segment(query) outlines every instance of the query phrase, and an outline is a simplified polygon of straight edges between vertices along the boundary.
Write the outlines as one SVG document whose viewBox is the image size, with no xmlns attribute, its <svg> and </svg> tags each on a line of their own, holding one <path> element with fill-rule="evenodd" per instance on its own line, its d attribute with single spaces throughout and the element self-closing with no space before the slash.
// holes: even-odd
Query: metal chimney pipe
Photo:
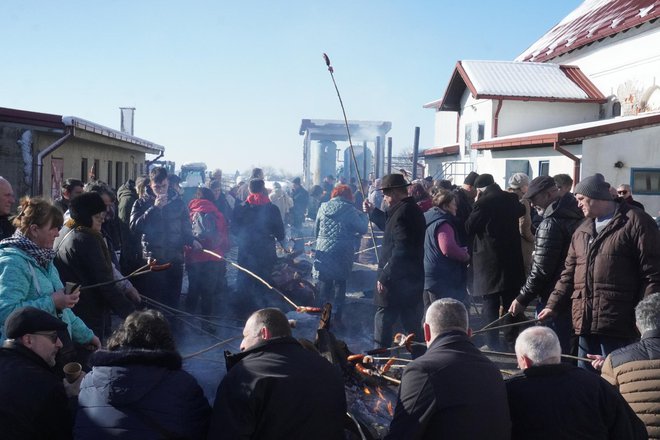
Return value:
<svg viewBox="0 0 660 440">
<path fill-rule="evenodd" d="M 415 127 L 414 141 L 413 150 L 413 162 L 412 179 L 415 180 L 417 179 L 417 165 L 419 150 L 419 145 L 420 127 Z"/>
<path fill-rule="evenodd" d="M 375 170 L 374 174 L 375 178 L 379 178 L 380 176 L 381 164 L 381 137 L 377 135 L 376 139 L 375 154 Z"/>
</svg>

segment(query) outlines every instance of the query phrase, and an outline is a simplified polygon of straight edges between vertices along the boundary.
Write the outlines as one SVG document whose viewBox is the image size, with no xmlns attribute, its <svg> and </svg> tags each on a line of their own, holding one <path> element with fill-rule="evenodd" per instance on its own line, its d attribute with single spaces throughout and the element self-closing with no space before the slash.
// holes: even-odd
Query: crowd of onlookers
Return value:
<svg viewBox="0 0 660 440">
<path fill-rule="evenodd" d="M 381 231 L 371 245 L 377 249 L 377 278 L 374 288 L 374 344 L 384 349 L 392 345 L 396 326 L 416 335 L 411 362 L 404 371 L 389 438 L 660 438 L 660 353 L 658 330 L 660 307 L 660 231 L 626 184 L 614 189 L 599 173 L 574 184 L 568 175 L 530 177 L 516 172 L 503 190 L 490 174 L 469 173 L 461 186 L 428 178 L 412 182 L 398 172 L 363 182 L 330 176 L 308 191 L 294 178 L 290 192 L 277 183 L 268 191 L 262 170 L 254 169 L 249 181 L 225 192 L 219 172 L 188 201 L 178 178 L 157 166 L 148 175 L 120 186 L 116 192 L 100 181 L 65 180 L 59 199 L 23 198 L 12 216 L 15 199 L 11 183 L 0 177 L 0 317 L 4 342 L 0 355 L 0 418 L 10 438 L 138 438 L 228 438 L 343 438 L 346 404 L 340 371 L 292 339 L 288 321 L 265 291 L 277 260 L 276 247 L 285 240 L 288 224 L 298 234 L 306 218 L 314 221 L 313 269 L 319 291 L 319 303 L 333 303 L 335 325 L 341 326 L 347 284 L 361 239 L 371 225 Z M 232 246 L 238 246 L 236 292 L 247 318 L 240 354 L 227 356 L 228 373 L 219 386 L 213 410 L 192 376 L 183 371 L 172 333 L 180 307 L 189 313 L 215 316 L 229 296 L 225 257 Z M 466 310 L 478 307 L 486 323 L 505 325 L 503 331 L 485 331 L 486 346 L 474 346 Z M 523 373 L 507 381 L 482 351 L 514 352 Z M 71 381 L 62 378 L 64 364 L 80 363 L 87 373 Z M 520 332 L 527 308 L 534 305 L 537 325 Z M 180 304 L 184 266 L 190 283 L 184 304 Z M 112 324 L 113 314 L 124 320 L 116 329 Z M 581 358 L 574 367 L 565 355 Z M 202 331 L 213 333 L 215 327 L 203 324 Z"/>
</svg>

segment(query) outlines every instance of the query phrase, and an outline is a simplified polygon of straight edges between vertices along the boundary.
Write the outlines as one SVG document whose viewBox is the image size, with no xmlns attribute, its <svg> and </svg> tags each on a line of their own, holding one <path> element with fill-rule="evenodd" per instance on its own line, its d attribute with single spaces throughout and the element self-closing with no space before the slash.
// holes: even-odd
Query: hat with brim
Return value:
<svg viewBox="0 0 660 440">
<path fill-rule="evenodd" d="M 540 176 L 533 179 L 530 183 L 527 191 L 522 198 L 529 200 L 546 190 L 551 188 L 556 187 L 556 183 L 552 177 L 548 176 Z"/>
<path fill-rule="evenodd" d="M 405 178 L 402 174 L 388 174 L 382 178 L 380 190 L 383 190 L 406 187 L 411 185 Z"/>
</svg>

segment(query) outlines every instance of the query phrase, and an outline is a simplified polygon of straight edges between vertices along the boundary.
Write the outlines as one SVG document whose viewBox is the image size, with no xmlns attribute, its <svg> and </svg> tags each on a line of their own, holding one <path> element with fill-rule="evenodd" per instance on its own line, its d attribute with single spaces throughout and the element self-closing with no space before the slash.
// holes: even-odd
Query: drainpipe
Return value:
<svg viewBox="0 0 660 440">
<path fill-rule="evenodd" d="M 38 153 L 37 158 L 37 176 L 36 185 L 38 190 L 37 195 L 43 195 L 43 159 L 63 145 L 67 140 L 73 137 L 73 128 L 66 128 L 66 134 L 47 147 L 43 150 Z M 33 187 L 32 195 L 34 195 L 34 185 Z"/>
<path fill-rule="evenodd" d="M 493 118 L 492 129 L 492 137 L 494 138 L 498 136 L 498 130 L 499 114 L 502 107 L 503 101 L 502 99 L 499 99 L 495 114 L 494 114 Z"/>
<path fill-rule="evenodd" d="M 554 150 L 564 155 L 570 159 L 574 161 L 573 177 L 574 185 L 580 181 L 580 167 L 581 159 L 577 157 L 571 153 L 560 146 L 558 140 L 553 143 L 553 150 Z"/>
</svg>

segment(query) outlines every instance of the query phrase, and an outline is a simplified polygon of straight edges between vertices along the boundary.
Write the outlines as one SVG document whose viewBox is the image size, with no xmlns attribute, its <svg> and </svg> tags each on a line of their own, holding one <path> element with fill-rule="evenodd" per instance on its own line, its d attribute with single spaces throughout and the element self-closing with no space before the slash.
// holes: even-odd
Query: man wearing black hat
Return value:
<svg viewBox="0 0 660 440">
<path fill-rule="evenodd" d="M 609 190 L 610 186 L 602 174 L 595 174 L 582 180 L 575 188 L 576 199 L 587 220 L 578 227 L 573 235 L 562 274 L 549 298 L 547 306 L 539 315 L 540 319 L 550 318 L 571 306 L 574 333 L 579 336 L 579 357 L 585 357 L 587 353 L 606 356 L 613 351 L 635 341 L 639 336 L 635 323 L 634 308 L 642 298 L 660 290 L 660 233 L 653 219 L 648 214 L 611 198 Z M 591 364 L 579 361 L 581 367 L 591 369 Z"/>
<path fill-rule="evenodd" d="M 383 242 L 379 259 L 379 269 L 376 294 L 374 298 L 377 309 L 374 321 L 374 340 L 378 347 L 388 347 L 392 345 L 393 327 L 399 316 L 406 332 L 421 335 L 422 297 L 424 278 L 424 269 L 423 265 L 425 224 L 424 215 L 412 197 L 408 197 L 407 188 L 410 185 L 401 174 L 389 174 L 382 178 L 382 189 L 385 201 L 390 205 L 386 214 L 366 200 L 363 204 L 364 211 L 370 214 L 370 218 L 384 233 Z"/>
<path fill-rule="evenodd" d="M 524 272 L 518 220 L 525 212 L 525 208 L 519 201 L 517 195 L 504 191 L 495 183 L 492 174 L 482 174 L 474 181 L 478 194 L 472 211 L 465 225 L 467 233 L 472 237 L 473 295 L 483 297 L 483 312 L 487 323 L 497 319 L 500 306 L 507 310 L 524 281 Z M 500 344 L 498 332 L 494 331 L 486 332 L 488 346 L 492 349 L 499 349 L 512 352 L 517 334 L 516 328 L 509 328 L 504 331 L 506 345 Z"/>
<path fill-rule="evenodd" d="M 72 417 L 71 406 L 75 406 L 75 399 L 70 403 L 68 398 L 77 396 L 83 375 L 75 382 L 65 387 L 64 383 L 51 369 L 55 364 L 55 357 L 62 345 L 57 332 L 67 331 L 65 322 L 43 311 L 30 306 L 14 310 L 5 321 L 4 335 L 8 338 L 0 349 L 0 423 L 3 439 L 51 439 L 55 440 L 72 438 Z"/>
<path fill-rule="evenodd" d="M 522 313 L 532 300 L 538 297 L 537 312 L 541 311 L 545 306 L 552 291 L 564 268 L 564 264 L 573 233 L 582 221 L 584 217 L 573 195 L 569 193 L 561 195 L 554 179 L 549 176 L 540 176 L 532 180 L 524 197 L 535 207 L 543 210 L 543 219 L 537 229 L 535 236 L 535 244 L 531 269 L 526 281 L 517 297 L 511 304 L 509 310 L 514 316 Z M 570 315 L 565 312 L 556 317 L 549 325 L 554 330 L 558 337 L 564 354 L 571 354 L 570 339 L 572 331 Z"/>
</svg>

